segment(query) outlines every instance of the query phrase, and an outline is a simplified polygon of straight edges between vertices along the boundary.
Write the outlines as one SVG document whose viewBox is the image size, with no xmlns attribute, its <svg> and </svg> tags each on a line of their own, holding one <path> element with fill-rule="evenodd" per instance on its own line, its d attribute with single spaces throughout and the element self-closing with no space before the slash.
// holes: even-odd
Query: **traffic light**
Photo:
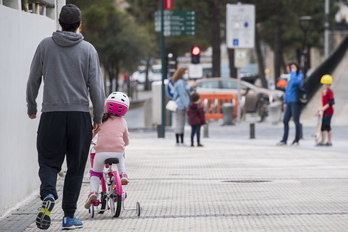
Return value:
<svg viewBox="0 0 348 232">
<path fill-rule="evenodd" d="M 201 48 L 197 46 L 193 46 L 191 50 L 191 63 L 194 64 L 199 64 L 200 62 L 200 58 Z"/>
</svg>

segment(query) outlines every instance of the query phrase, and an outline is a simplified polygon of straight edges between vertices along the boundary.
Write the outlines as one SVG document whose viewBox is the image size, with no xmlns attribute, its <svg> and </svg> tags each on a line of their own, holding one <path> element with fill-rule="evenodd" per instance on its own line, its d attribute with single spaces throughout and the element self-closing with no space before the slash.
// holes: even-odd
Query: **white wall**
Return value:
<svg viewBox="0 0 348 232">
<path fill-rule="evenodd" d="M 26 84 L 29 72 L 31 61 L 37 46 L 42 39 L 51 35 L 57 28 L 56 20 L 42 15 L 25 12 L 20 9 L 16 9 L 2 5 L 0 5 L 0 77 L 1 83 L 0 100 L 1 102 L 0 133 L 0 173 L 1 179 L 0 196 L 0 216 L 4 214 L 7 210 L 17 204 L 35 191 L 38 193 L 39 185 L 36 143 L 36 135 L 39 119 L 32 120 L 28 118 L 26 104 Z M 65 3 L 65 0 L 55 0 L 56 7 L 55 16 Z M 38 99 L 39 111 L 41 110 L 41 102 L 42 96 L 40 91 Z M 16 6 L 20 8 L 20 0 Z"/>
</svg>

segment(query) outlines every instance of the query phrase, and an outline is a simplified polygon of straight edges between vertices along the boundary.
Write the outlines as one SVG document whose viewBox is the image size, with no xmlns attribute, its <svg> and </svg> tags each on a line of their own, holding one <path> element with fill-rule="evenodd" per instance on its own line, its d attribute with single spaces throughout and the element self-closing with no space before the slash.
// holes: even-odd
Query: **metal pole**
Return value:
<svg viewBox="0 0 348 232">
<path fill-rule="evenodd" d="M 165 138 L 165 121 L 166 123 L 165 114 L 165 88 L 164 81 L 166 76 L 165 69 L 165 46 L 164 27 L 164 0 L 160 0 L 161 2 L 161 39 L 161 54 L 162 74 L 162 81 L 161 90 L 162 102 L 161 123 L 161 132 L 159 137 L 161 138 Z"/>
<path fill-rule="evenodd" d="M 325 0 L 325 30 L 324 47 L 324 52 L 325 58 L 327 58 L 329 54 L 329 0 Z"/>
<path fill-rule="evenodd" d="M 304 29 L 304 69 L 303 74 L 305 79 L 307 77 L 308 65 L 309 67 L 308 62 L 308 57 L 309 53 L 308 49 L 307 36 L 307 29 Z"/>
<path fill-rule="evenodd" d="M 237 96 L 238 104 L 237 110 L 238 108 L 237 116 L 237 120 L 239 124 L 241 120 L 241 85 L 240 81 L 241 83 L 240 72 L 240 68 L 237 68 L 237 72 L 238 84 L 238 92 Z M 233 115 L 232 116 L 233 118 Z"/>
</svg>

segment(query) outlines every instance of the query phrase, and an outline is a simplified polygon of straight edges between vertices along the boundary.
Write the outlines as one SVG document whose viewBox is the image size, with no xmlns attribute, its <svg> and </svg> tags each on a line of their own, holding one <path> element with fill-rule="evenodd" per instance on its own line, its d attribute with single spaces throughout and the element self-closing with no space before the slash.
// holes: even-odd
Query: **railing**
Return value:
<svg viewBox="0 0 348 232">
<path fill-rule="evenodd" d="M 201 101 L 205 110 L 205 116 L 206 120 L 213 119 L 223 119 L 222 106 L 225 103 L 233 103 L 234 107 L 234 111 L 233 118 L 236 118 L 238 115 L 238 104 L 239 104 L 235 95 L 231 94 L 208 94 L 200 93 L 200 95 Z"/>
<path fill-rule="evenodd" d="M 4 5 L 4 6 L 23 11 L 35 14 L 43 15 L 53 19 L 55 19 L 55 10 L 56 4 L 55 0 L 24 0 L 20 1 L 10 0 L 0 0 L 0 5 Z"/>
<path fill-rule="evenodd" d="M 342 42 L 331 54 L 326 60 L 317 67 L 311 75 L 307 77 L 304 83 L 304 87 L 307 91 L 307 95 L 309 100 L 313 97 L 316 92 L 320 87 L 321 86 L 320 81 L 321 77 L 326 74 L 330 74 L 334 71 L 346 52 L 348 47 L 348 36 L 346 36 Z"/>
</svg>

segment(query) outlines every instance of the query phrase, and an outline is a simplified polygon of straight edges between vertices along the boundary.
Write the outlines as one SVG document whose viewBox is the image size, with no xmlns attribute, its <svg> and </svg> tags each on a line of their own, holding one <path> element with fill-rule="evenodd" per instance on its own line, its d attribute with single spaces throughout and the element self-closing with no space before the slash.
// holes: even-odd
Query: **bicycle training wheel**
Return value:
<svg viewBox="0 0 348 232">
<path fill-rule="evenodd" d="M 139 217 L 141 213 L 141 207 L 139 202 L 136 202 L 136 208 L 137 216 Z"/>
<path fill-rule="evenodd" d="M 117 194 L 117 188 L 122 188 L 120 180 L 120 178 L 117 178 L 117 175 L 113 175 L 113 177 L 111 181 L 112 184 L 108 187 L 109 189 L 110 197 L 109 201 L 111 210 L 111 215 L 114 217 L 119 217 L 121 211 L 122 203 L 122 194 Z"/>
</svg>

